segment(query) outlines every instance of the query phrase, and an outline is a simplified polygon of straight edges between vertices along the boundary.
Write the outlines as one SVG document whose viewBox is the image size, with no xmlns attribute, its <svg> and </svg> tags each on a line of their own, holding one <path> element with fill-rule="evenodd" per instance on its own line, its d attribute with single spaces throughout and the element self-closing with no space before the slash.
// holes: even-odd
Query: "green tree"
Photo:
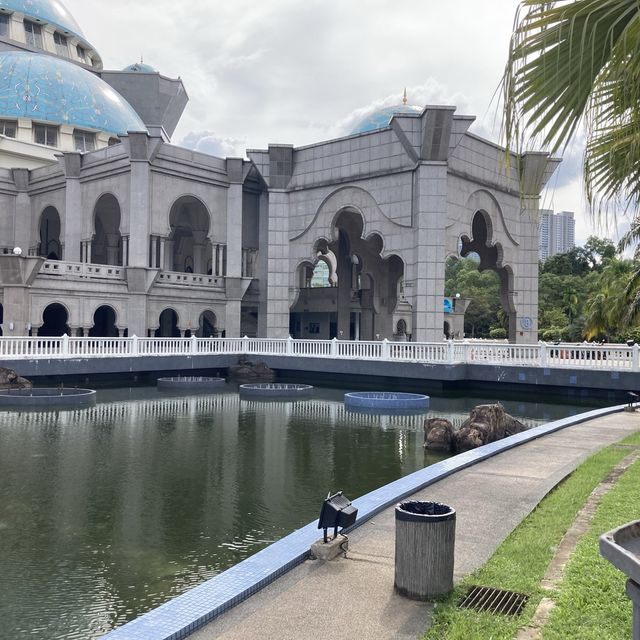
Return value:
<svg viewBox="0 0 640 640">
<path fill-rule="evenodd" d="M 597 289 L 590 299 L 585 307 L 585 325 L 584 332 L 587 339 L 602 337 L 608 342 L 629 323 L 624 321 L 627 314 L 628 301 L 626 286 L 634 270 L 633 261 L 614 258 L 609 261 L 598 278 Z"/>
<path fill-rule="evenodd" d="M 524 0 L 518 13 L 503 82 L 505 135 L 509 147 L 522 147 L 532 137 L 554 152 L 566 146 L 583 122 L 586 130 L 586 145 L 583 165 L 586 197 L 594 213 L 620 202 L 637 206 L 640 202 L 640 58 L 637 51 L 640 40 L 640 3 L 636 0 L 559 0 L 554 1 Z"/>
</svg>

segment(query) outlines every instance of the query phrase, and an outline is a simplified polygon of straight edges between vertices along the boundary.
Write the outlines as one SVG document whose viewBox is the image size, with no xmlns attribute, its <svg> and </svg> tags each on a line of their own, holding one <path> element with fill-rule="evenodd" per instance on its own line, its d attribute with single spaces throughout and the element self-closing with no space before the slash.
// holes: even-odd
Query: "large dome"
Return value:
<svg viewBox="0 0 640 640">
<path fill-rule="evenodd" d="M 0 0 L 0 7 L 11 11 L 15 11 L 44 22 L 52 24 L 68 32 L 79 36 L 84 40 L 86 40 L 78 24 L 70 13 L 59 0 Z"/>
<path fill-rule="evenodd" d="M 419 106 L 404 104 L 400 104 L 388 107 L 385 107 L 375 111 L 358 123 L 358 124 L 351 132 L 351 134 L 357 134 L 377 130 L 388 126 L 393 115 L 414 114 L 420 115 L 425 108 Z"/>
<path fill-rule="evenodd" d="M 21 52 L 3 52 L 0 58 L 0 118 L 26 118 L 107 132 L 116 135 L 122 135 L 130 131 L 146 131 L 145 125 L 128 102 L 118 93 L 94 74 L 73 63 L 47 55 Z"/>
</svg>

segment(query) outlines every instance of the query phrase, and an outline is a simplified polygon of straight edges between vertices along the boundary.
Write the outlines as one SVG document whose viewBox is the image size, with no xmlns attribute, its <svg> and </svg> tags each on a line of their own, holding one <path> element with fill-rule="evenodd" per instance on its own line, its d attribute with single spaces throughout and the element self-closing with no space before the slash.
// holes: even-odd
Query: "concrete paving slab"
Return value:
<svg viewBox="0 0 640 640">
<path fill-rule="evenodd" d="M 228 640 L 266 639 L 301 640 L 325 637 L 386 640 L 418 638 L 428 626 L 433 606 L 399 597 L 393 591 L 395 530 L 394 509 L 390 507 L 350 533 L 348 556 L 329 562 L 307 561 L 191 636 L 195 640 L 222 638 Z M 505 452 L 444 479 L 415 494 L 412 499 L 440 501 L 453 506 L 457 513 L 455 572 L 457 578 L 467 575 L 487 561 L 502 541 L 531 511 L 547 493 L 592 453 L 640 429 L 640 413 L 620 413 L 576 425 Z"/>
</svg>

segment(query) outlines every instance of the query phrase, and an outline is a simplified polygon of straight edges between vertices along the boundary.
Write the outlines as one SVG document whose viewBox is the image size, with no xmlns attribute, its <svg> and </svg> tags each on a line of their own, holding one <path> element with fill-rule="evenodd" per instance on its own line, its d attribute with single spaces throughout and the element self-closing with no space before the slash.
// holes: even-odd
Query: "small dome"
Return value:
<svg viewBox="0 0 640 640">
<path fill-rule="evenodd" d="M 30 18 L 34 18 L 43 22 L 52 24 L 66 31 L 79 36 L 85 41 L 85 38 L 78 24 L 70 13 L 59 0 L 0 0 L 0 8 L 21 13 Z"/>
<path fill-rule="evenodd" d="M 123 71 L 128 72 L 153 73 L 157 73 L 156 69 L 147 64 L 141 62 L 137 62 L 124 68 Z"/>
<path fill-rule="evenodd" d="M 122 135 L 130 131 L 146 131 L 145 125 L 129 103 L 110 86 L 97 76 L 81 67 L 65 60 L 47 55 L 22 52 L 3 52 L 0 56 L 0 118 L 26 118 L 107 132 L 116 135 Z"/>
<path fill-rule="evenodd" d="M 375 111 L 358 123 L 358 124 L 351 132 L 351 134 L 356 134 L 368 132 L 387 127 L 394 115 L 412 114 L 416 115 L 420 115 L 425 108 L 413 105 L 400 104 L 388 107 L 385 107 Z"/>
</svg>

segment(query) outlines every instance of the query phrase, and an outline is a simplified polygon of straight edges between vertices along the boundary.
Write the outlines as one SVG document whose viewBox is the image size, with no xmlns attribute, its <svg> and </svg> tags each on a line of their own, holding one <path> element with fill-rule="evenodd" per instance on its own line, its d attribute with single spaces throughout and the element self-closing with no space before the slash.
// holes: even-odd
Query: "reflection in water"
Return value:
<svg viewBox="0 0 640 640">
<path fill-rule="evenodd" d="M 92 639 L 230 566 L 314 518 L 327 491 L 342 490 L 352 499 L 441 458 L 422 449 L 422 424 L 426 415 L 381 416 L 346 412 L 340 391 L 317 389 L 316 399 L 291 402 L 240 401 L 237 394 L 167 397 L 150 390 L 99 391 L 97 406 L 83 410 L 29 413 L 0 412 L 0 617 L 5 638 Z M 506 410 L 532 424 L 577 412 L 575 408 L 504 402 Z M 429 415 L 443 415 L 459 425 L 478 400 L 433 398 Z"/>
</svg>

